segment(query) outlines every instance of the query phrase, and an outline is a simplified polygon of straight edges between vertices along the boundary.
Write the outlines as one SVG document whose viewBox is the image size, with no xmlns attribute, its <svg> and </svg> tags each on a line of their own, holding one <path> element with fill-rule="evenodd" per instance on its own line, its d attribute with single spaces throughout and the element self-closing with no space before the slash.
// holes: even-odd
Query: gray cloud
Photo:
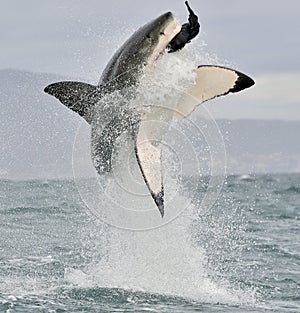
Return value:
<svg viewBox="0 0 300 313">
<path fill-rule="evenodd" d="M 0 68 L 11 67 L 43 72 L 52 72 L 71 75 L 76 74 L 89 76 L 93 79 L 103 67 L 113 50 L 135 29 L 145 22 L 165 11 L 172 10 L 182 21 L 186 21 L 187 15 L 183 1 L 162 1 L 154 0 L 150 2 L 126 0 L 98 1 L 46 1 L 28 0 L 23 2 L 15 0 L 3 0 L 0 15 L 0 28 L 2 32 L 1 39 L 2 43 Z M 207 50 L 216 54 L 220 57 L 229 60 L 248 71 L 258 73 L 282 71 L 300 71 L 298 57 L 300 53 L 300 39 L 297 31 L 300 27 L 300 21 L 297 14 L 300 9 L 300 3 L 295 0 L 274 3 L 270 0 L 261 1 L 257 0 L 248 2 L 233 0 L 224 1 L 220 0 L 211 2 L 189 1 L 199 15 L 203 32 L 199 38 L 208 44 Z"/>
</svg>

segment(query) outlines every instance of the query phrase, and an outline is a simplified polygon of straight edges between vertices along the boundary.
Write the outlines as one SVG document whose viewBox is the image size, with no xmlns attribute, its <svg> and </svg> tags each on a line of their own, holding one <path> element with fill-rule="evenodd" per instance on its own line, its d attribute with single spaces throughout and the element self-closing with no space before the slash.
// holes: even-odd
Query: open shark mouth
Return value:
<svg viewBox="0 0 300 313">
<path fill-rule="evenodd" d="M 175 37 L 179 34 L 181 30 L 181 26 L 178 20 L 172 15 L 172 20 L 168 25 L 163 34 L 161 34 L 158 44 L 154 50 L 148 61 L 148 65 L 153 65 L 155 61 L 157 61 L 159 57 L 163 55 L 165 53 L 166 49 Z"/>
</svg>

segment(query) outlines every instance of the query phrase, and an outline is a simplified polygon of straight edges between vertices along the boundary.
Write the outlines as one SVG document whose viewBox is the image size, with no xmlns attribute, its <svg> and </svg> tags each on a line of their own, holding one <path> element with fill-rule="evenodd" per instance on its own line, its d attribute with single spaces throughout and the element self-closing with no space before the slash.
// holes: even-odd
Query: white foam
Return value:
<svg viewBox="0 0 300 313">
<path fill-rule="evenodd" d="M 64 277 L 70 282 L 82 288 L 97 287 L 120 288 L 166 295 L 173 295 L 207 303 L 217 303 L 236 304 L 247 303 L 253 300 L 252 295 L 243 291 L 233 290 L 225 280 L 216 282 L 209 274 L 213 274 L 208 270 L 207 258 L 204 250 L 198 246 L 194 246 L 189 233 L 191 218 L 186 214 L 159 229 L 141 232 L 133 232 L 112 228 L 108 231 L 110 239 L 105 249 L 106 253 L 99 261 L 89 265 L 82 271 L 69 269 Z"/>
</svg>

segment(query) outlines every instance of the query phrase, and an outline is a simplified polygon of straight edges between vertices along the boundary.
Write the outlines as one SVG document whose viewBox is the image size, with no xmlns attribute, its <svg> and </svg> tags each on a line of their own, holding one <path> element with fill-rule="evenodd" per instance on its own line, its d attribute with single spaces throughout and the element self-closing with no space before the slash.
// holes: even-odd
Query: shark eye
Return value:
<svg viewBox="0 0 300 313">
<path fill-rule="evenodd" d="M 160 35 L 165 35 L 165 33 L 164 32 L 160 32 Z"/>
<path fill-rule="evenodd" d="M 146 38 L 151 39 L 151 37 L 148 33 L 146 36 Z"/>
</svg>

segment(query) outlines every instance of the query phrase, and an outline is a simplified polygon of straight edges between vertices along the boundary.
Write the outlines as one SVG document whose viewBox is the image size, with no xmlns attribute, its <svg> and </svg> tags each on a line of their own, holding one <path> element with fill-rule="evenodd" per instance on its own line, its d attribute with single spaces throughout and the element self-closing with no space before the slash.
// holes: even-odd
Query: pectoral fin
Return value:
<svg viewBox="0 0 300 313">
<path fill-rule="evenodd" d="M 151 134 L 152 134 L 151 130 L 154 124 L 151 125 L 151 121 L 141 121 L 139 125 L 137 133 L 135 151 L 137 160 L 146 184 L 160 212 L 162 217 L 164 216 L 164 194 L 162 174 L 161 161 L 161 148 L 159 143 L 155 142 L 155 138 L 152 138 Z"/>
<path fill-rule="evenodd" d="M 196 107 L 198 105 L 208 100 L 231 93 L 235 93 L 254 85 L 256 83 L 251 78 L 244 74 L 229 68 L 217 66 L 204 65 L 206 66 L 199 66 L 195 71 L 197 75 L 195 83 L 188 91 L 186 95 L 181 98 L 176 106 L 176 111 L 174 115 L 181 118 L 189 115 Z"/>
<path fill-rule="evenodd" d="M 65 81 L 51 84 L 44 89 L 45 92 L 55 97 L 63 104 L 81 116 L 90 124 L 91 122 L 91 112 L 93 107 L 95 103 L 99 97 L 99 91 L 98 87 L 86 83 L 80 82 Z"/>
</svg>

